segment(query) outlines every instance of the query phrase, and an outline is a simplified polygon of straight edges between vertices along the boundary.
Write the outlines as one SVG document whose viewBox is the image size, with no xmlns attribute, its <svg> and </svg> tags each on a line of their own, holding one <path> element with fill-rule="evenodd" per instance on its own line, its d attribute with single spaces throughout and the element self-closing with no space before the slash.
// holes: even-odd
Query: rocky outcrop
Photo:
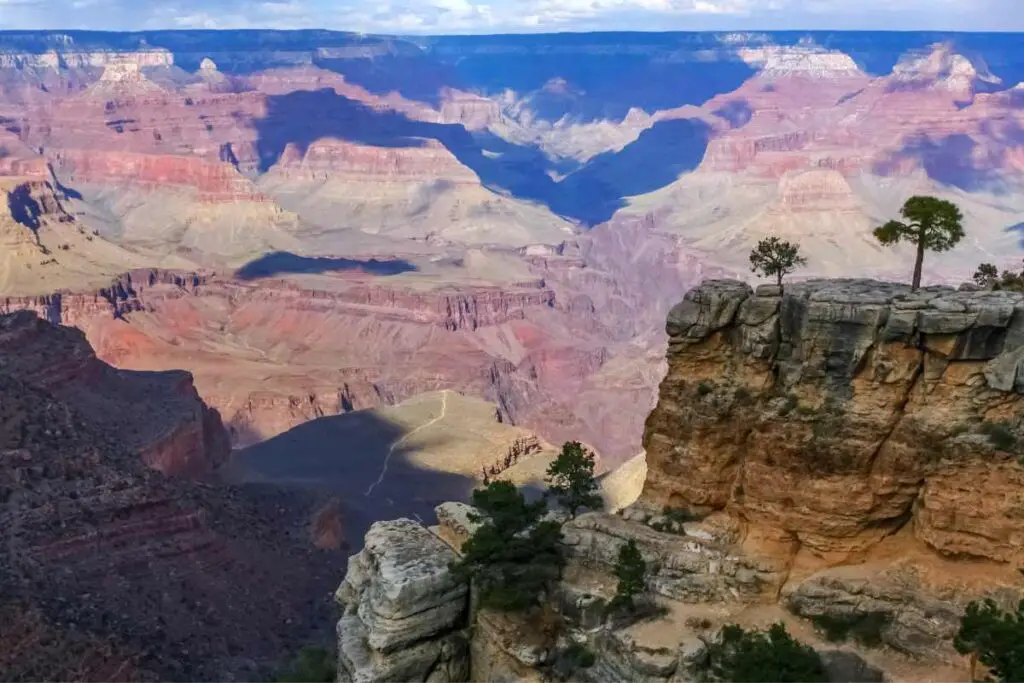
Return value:
<svg viewBox="0 0 1024 683">
<path fill-rule="evenodd" d="M 350 559 L 345 579 L 337 592 L 337 598 L 345 612 L 338 624 L 339 648 L 339 680 L 359 682 L 382 681 L 433 681 L 441 682 L 469 680 L 468 642 L 459 629 L 465 625 L 468 597 L 467 586 L 453 579 L 448 565 L 456 559 L 456 554 L 438 538 L 412 520 L 402 519 L 390 522 L 378 522 L 367 532 L 364 549 Z"/>
<path fill-rule="evenodd" d="M 740 282 L 711 281 L 694 290 L 669 314 L 669 370 L 645 435 L 649 471 L 643 499 L 655 505 L 729 511 L 751 525 L 769 529 L 779 541 L 834 562 L 866 550 L 910 521 L 918 537 L 940 552 L 1022 565 L 1020 529 L 1013 520 L 1024 426 L 1021 422 L 1024 333 L 1024 296 L 1005 292 L 972 292 L 930 287 L 914 294 L 905 286 L 870 281 L 836 280 L 789 285 L 782 296 L 775 287 L 761 287 L 757 294 Z M 954 514 L 953 509 L 981 511 L 988 528 L 981 534 L 977 516 Z"/>
</svg>

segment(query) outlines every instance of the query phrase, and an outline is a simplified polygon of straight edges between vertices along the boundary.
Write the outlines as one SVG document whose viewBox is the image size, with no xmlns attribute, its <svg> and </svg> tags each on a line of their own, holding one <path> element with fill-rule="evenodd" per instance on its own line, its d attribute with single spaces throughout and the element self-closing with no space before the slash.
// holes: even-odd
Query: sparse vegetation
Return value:
<svg viewBox="0 0 1024 683">
<path fill-rule="evenodd" d="M 603 505 L 603 500 L 598 491 L 599 487 L 594 475 L 595 461 L 594 453 L 585 448 L 578 442 L 565 442 L 560 454 L 547 470 L 547 484 L 550 492 L 569 512 L 573 519 L 581 508 L 600 509 Z"/>
<path fill-rule="evenodd" d="M 912 291 L 920 288 L 925 251 L 945 252 L 951 249 L 959 243 L 965 235 L 962 223 L 963 215 L 959 208 L 951 202 L 927 196 L 914 196 L 907 200 L 900 212 L 905 221 L 892 220 L 874 230 L 874 234 L 881 244 L 888 246 L 908 241 L 916 246 L 916 255 L 912 283 Z"/>
<path fill-rule="evenodd" d="M 494 481 L 485 488 L 473 492 L 472 503 L 483 514 L 472 516 L 473 521 L 480 523 L 479 529 L 462 545 L 463 558 L 452 566 L 453 573 L 460 579 L 476 581 L 481 606 L 506 611 L 524 611 L 540 604 L 551 585 L 559 579 L 565 562 L 562 552 L 562 534 L 558 522 L 541 520 L 548 508 L 543 500 L 528 504 L 522 493 L 509 481 Z"/>
<path fill-rule="evenodd" d="M 1006 422 L 983 422 L 979 428 L 980 432 L 988 437 L 990 443 L 998 449 L 1007 452 L 1013 449 L 1016 444 L 1017 440 L 1015 435 Z"/>
<path fill-rule="evenodd" d="M 610 606 L 612 610 L 622 608 L 632 609 L 635 605 L 634 598 L 646 589 L 646 581 L 647 565 L 633 539 L 630 539 L 620 547 L 615 568 L 615 573 L 618 579 L 616 594 Z"/>
<path fill-rule="evenodd" d="M 715 680 L 739 683 L 754 683 L 768 681 L 779 683 L 801 683 L 824 682 L 829 680 L 820 656 L 814 649 L 795 640 L 786 630 L 782 623 L 773 624 L 766 632 L 754 630 L 748 631 L 737 625 L 724 626 L 719 641 L 709 647 L 711 673 Z"/>
<path fill-rule="evenodd" d="M 1005 269 L 1000 276 L 997 266 L 989 263 L 984 263 L 979 265 L 973 277 L 976 284 L 989 290 L 1002 290 L 1020 292 L 1024 292 L 1024 268 L 1018 273 Z"/>
<path fill-rule="evenodd" d="M 773 236 L 760 241 L 750 254 L 751 271 L 765 277 L 776 277 L 778 287 L 782 286 L 783 277 L 793 272 L 799 267 L 806 265 L 807 261 L 799 252 L 799 245 L 781 240 L 777 237 Z"/>
<path fill-rule="evenodd" d="M 877 612 L 867 614 L 831 615 L 826 614 L 813 617 L 812 621 L 817 629 L 823 633 L 826 639 L 832 642 L 844 642 L 851 638 L 861 645 L 867 647 L 877 647 L 883 643 L 882 633 L 891 621 L 890 615 Z"/>
<path fill-rule="evenodd" d="M 991 599 L 969 603 L 953 643 L 959 654 L 971 656 L 971 681 L 976 680 L 976 666 L 979 662 L 988 670 L 982 681 L 1024 681 L 1024 599 L 1018 605 L 1016 611 L 1005 612 Z"/>
<path fill-rule="evenodd" d="M 337 668 L 335 654 L 325 648 L 309 646 L 302 649 L 295 661 L 290 664 L 285 670 L 274 679 L 278 683 L 330 683 L 336 680 Z"/>
<path fill-rule="evenodd" d="M 713 392 L 714 388 L 714 384 L 708 381 L 701 380 L 697 385 L 696 391 L 698 395 L 702 397 L 707 395 Z"/>
</svg>

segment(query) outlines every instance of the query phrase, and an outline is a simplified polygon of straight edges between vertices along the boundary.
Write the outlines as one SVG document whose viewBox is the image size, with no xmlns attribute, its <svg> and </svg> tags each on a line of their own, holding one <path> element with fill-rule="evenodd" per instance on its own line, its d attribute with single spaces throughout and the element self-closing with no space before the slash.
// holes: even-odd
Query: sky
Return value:
<svg viewBox="0 0 1024 683">
<path fill-rule="evenodd" d="M 0 29 L 92 29 L 119 30 L 193 28 L 323 28 L 374 33 L 427 34 L 617 30 L 706 30 L 791 29 L 1024 31 L 1024 0 L 0 0 Z"/>
</svg>

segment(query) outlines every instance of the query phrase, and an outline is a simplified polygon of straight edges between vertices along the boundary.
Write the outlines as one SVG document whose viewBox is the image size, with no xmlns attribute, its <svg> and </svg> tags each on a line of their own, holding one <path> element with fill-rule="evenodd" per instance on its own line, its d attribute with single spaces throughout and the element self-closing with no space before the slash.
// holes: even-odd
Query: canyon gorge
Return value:
<svg viewBox="0 0 1024 683">
<path fill-rule="evenodd" d="M 340 672 L 356 680 L 497 680 L 547 675 L 547 647 L 519 643 L 523 625 L 486 612 L 467 635 L 468 592 L 446 574 L 472 524 L 464 505 L 475 486 L 501 475 L 535 494 L 561 443 L 576 439 L 595 451 L 607 510 L 567 523 L 570 562 L 559 609 L 584 621 L 607 594 L 618 542 L 632 537 L 656 570 L 647 587 L 670 607 L 671 643 L 658 622 L 635 623 L 618 636 L 594 623 L 575 634 L 598 654 L 593 680 L 691 680 L 708 624 L 785 622 L 821 649 L 808 619 L 884 616 L 883 650 L 855 653 L 862 665 L 900 681 L 964 675 L 948 641 L 967 598 L 1022 595 L 1021 485 L 1022 296 L 962 286 L 982 261 L 1018 270 L 1024 254 L 1024 36 L 1016 34 L 785 32 L 392 37 L 325 31 L 190 31 L 0 33 L 0 447 L 3 619 L 19 626 L 0 640 L 0 666 L 22 679 L 141 680 L 251 680 L 264 677 L 303 644 L 331 642 L 338 603 Z M 871 233 L 915 193 L 951 200 L 963 210 L 967 237 L 954 251 L 927 255 L 922 291 L 910 293 L 911 247 L 883 248 Z M 779 289 L 754 282 L 747 254 L 770 234 L 799 243 L 808 262 Z M 694 515 L 681 534 L 664 532 L 666 509 Z"/>
<path fill-rule="evenodd" d="M 393 38 L 322 32 L 184 32 L 128 34 L 0 33 L 0 242 L 0 305 L 5 311 L 28 308 L 84 330 L 101 358 L 126 369 L 191 371 L 202 398 L 221 412 L 236 447 L 250 446 L 318 416 L 396 403 L 423 392 L 452 388 L 497 403 L 506 419 L 550 439 L 583 438 L 612 466 L 636 454 L 663 365 L 661 321 L 677 295 L 703 278 L 744 274 L 749 246 L 768 233 L 798 239 L 811 259 L 801 276 L 904 276 L 906 252 L 881 250 L 869 232 L 913 192 L 930 192 L 959 202 L 970 226 L 970 243 L 926 262 L 926 280 L 960 282 L 983 260 L 1011 266 L 1020 256 L 1023 67 L 1016 36 L 841 34 L 597 34 L 581 37 Z"/>
</svg>

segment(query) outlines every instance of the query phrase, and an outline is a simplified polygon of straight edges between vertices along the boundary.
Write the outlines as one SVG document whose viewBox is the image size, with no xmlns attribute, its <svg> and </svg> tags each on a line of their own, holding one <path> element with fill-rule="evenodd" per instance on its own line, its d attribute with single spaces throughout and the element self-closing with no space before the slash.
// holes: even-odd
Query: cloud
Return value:
<svg viewBox="0 0 1024 683">
<path fill-rule="evenodd" d="M 0 0 L 0 28 L 37 29 L 79 28 L 121 30 L 168 28 L 321 28 L 384 33 L 475 33 L 528 31 L 608 30 L 857 29 L 983 30 L 1024 30 L 1024 12 L 1019 12 L 1021 0 L 767 0 L 168 0 L 164 2 L 141 2 L 137 0 Z"/>
</svg>

